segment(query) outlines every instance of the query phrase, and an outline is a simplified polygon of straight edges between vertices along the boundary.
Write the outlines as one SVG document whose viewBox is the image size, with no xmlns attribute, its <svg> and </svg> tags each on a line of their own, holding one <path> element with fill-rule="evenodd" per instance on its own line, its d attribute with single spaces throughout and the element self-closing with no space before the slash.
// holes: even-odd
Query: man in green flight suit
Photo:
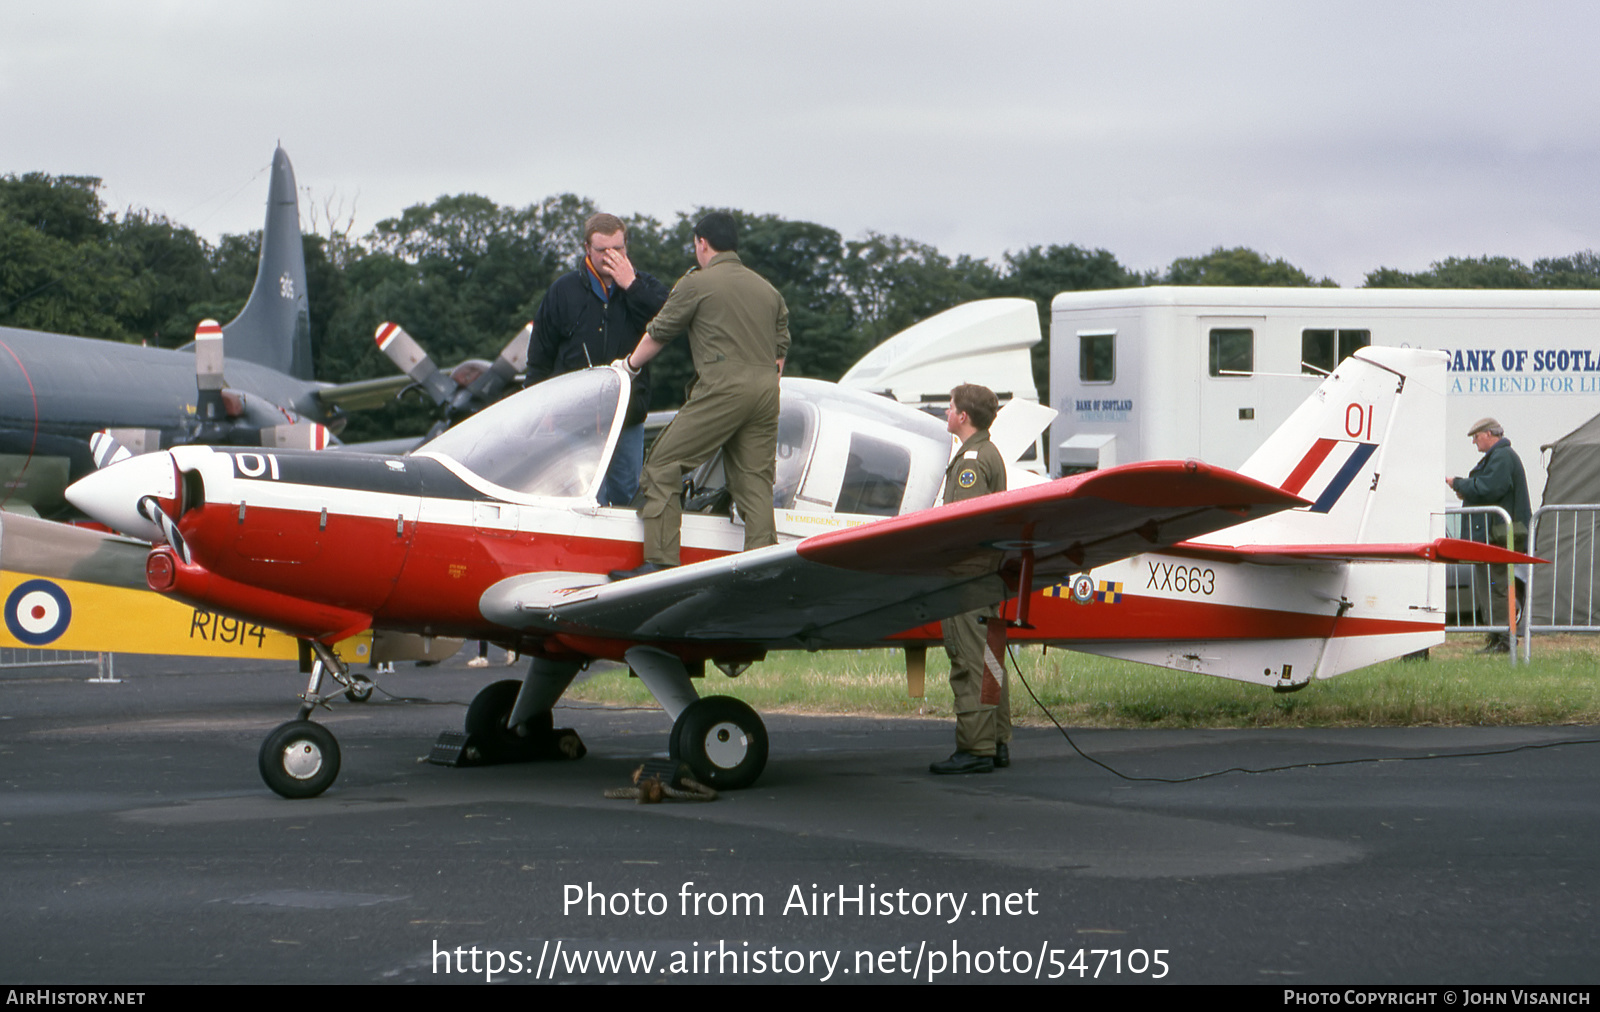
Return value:
<svg viewBox="0 0 1600 1012">
<path fill-rule="evenodd" d="M 686 332 L 697 375 L 688 399 L 669 427 L 657 439 L 641 473 L 644 561 L 637 569 L 613 571 L 612 579 L 624 579 L 679 565 L 682 477 L 722 448 L 729 490 L 745 526 L 744 550 L 776 543 L 773 496 L 779 403 L 779 380 L 789 343 L 786 303 L 774 287 L 742 263 L 737 253 L 737 226 L 731 214 L 712 211 L 694 226 L 697 267 L 681 278 L 635 348 L 621 363 L 631 372 L 637 372 L 677 336 Z"/>
<path fill-rule="evenodd" d="M 997 617 L 999 611 L 993 607 L 944 619 L 941 628 L 951 665 L 950 679 L 957 722 L 957 749 L 948 759 L 930 764 L 930 772 L 937 774 L 987 773 L 1008 766 L 1011 731 L 1007 682 L 1002 669 L 997 679 L 1000 691 L 997 704 L 982 701 L 987 633 L 984 618 Z M 947 429 L 962 441 L 947 470 L 943 501 L 949 503 L 1007 490 L 1005 461 L 990 440 L 988 430 L 999 410 L 998 398 L 989 388 L 974 384 L 964 384 L 951 391 L 951 402 L 947 412 Z"/>
</svg>

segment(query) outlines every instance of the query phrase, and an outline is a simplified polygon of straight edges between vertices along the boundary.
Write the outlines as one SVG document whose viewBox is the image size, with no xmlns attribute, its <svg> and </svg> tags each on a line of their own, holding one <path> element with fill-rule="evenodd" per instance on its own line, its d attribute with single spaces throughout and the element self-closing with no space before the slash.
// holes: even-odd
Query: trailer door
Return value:
<svg viewBox="0 0 1600 1012">
<path fill-rule="evenodd" d="M 1259 382 L 1256 376 L 1265 316 L 1201 316 L 1196 318 L 1198 329 L 1195 351 L 1198 357 L 1196 373 L 1200 383 L 1199 445 L 1207 462 L 1230 468 L 1238 468 L 1257 447 L 1264 435 L 1257 419 Z"/>
</svg>

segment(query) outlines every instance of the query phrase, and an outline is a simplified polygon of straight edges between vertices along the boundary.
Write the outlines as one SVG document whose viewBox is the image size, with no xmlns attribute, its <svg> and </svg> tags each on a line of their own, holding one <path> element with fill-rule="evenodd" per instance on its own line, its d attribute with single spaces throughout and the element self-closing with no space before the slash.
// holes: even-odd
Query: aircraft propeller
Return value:
<svg viewBox="0 0 1600 1012">
<path fill-rule="evenodd" d="M 93 434 L 89 442 L 97 469 L 132 456 L 182 445 L 199 444 L 321 449 L 329 445 L 330 433 L 328 427 L 268 401 L 225 386 L 225 365 L 222 327 L 214 320 L 206 319 L 196 327 L 194 347 L 197 396 L 193 415 L 172 428 L 107 428 Z"/>
<path fill-rule="evenodd" d="M 442 409 L 443 415 L 426 436 L 429 440 L 443 431 L 463 413 L 469 413 L 496 400 L 526 367 L 528 350 L 534 326 L 529 323 L 509 342 L 492 363 L 481 359 L 466 360 L 447 373 L 435 364 L 425 349 L 397 323 L 385 322 L 376 331 L 375 340 L 380 350 L 414 381 L 402 394 L 410 390 L 420 391 Z"/>
</svg>

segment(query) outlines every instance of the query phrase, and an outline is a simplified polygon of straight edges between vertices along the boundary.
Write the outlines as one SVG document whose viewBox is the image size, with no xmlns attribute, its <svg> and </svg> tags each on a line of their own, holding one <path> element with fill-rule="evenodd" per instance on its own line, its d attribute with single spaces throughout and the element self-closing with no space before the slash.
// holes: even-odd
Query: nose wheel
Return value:
<svg viewBox="0 0 1600 1012">
<path fill-rule="evenodd" d="M 756 711 L 738 699 L 724 696 L 710 696 L 695 701 L 681 712 L 671 731 L 669 752 L 672 758 L 687 765 L 696 780 L 718 790 L 738 789 L 752 785 L 763 771 L 768 755 L 768 736 L 763 723 Z"/>
<path fill-rule="evenodd" d="M 334 735 L 323 726 L 307 719 L 316 708 L 325 704 L 334 696 L 321 693 L 324 676 L 331 676 L 351 702 L 365 702 L 370 699 L 374 686 L 370 679 L 350 674 L 347 666 L 324 644 L 310 639 L 305 644 L 314 658 L 298 719 L 280 725 L 265 738 L 258 754 L 258 769 L 267 786 L 282 797 L 296 799 L 316 797 L 328 789 L 337 778 L 340 768 L 340 750 Z"/>
<path fill-rule="evenodd" d="M 259 770 L 265 782 L 276 793 L 286 798 L 299 799 L 314 797 L 324 792 L 336 780 L 340 766 L 340 752 L 335 736 L 321 725 L 304 719 L 284 723 L 269 734 L 262 744 L 258 758 Z"/>
</svg>

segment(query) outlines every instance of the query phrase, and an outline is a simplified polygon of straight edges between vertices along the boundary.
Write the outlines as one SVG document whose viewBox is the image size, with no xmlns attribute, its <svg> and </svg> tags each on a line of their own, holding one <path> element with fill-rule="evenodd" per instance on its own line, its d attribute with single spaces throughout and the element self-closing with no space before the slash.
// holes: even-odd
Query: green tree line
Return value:
<svg viewBox="0 0 1600 1012">
<path fill-rule="evenodd" d="M 587 198 L 563 193 L 519 209 L 466 193 L 412 206 L 358 238 L 331 226 L 304 237 L 317 376 L 340 381 L 387 375 L 394 369 L 375 349 L 371 334 L 386 319 L 403 324 L 441 363 L 492 357 L 532 316 L 548 285 L 577 262 L 582 221 L 598 208 Z M 779 287 L 789 306 L 794 343 L 786 366 L 790 374 L 834 380 L 877 343 L 923 318 L 972 299 L 1014 295 L 1035 300 L 1047 333 L 1050 301 L 1058 292 L 1151 285 L 1335 286 L 1287 262 L 1240 247 L 1176 259 L 1162 271 L 1136 271 L 1105 250 L 1053 243 L 1005 253 L 998 264 L 964 255 L 953 257 L 915 239 L 872 232 L 853 240 L 824 225 L 726 208 L 741 222 L 741 258 Z M 143 210 L 108 211 L 96 177 L 31 174 L 0 176 L 0 325 L 174 347 L 188 342 L 199 319 L 229 320 L 242 308 L 254 280 L 260 234 L 228 235 L 212 245 L 189 228 Z M 1366 275 L 1366 287 L 1600 288 L 1600 253 L 1586 251 L 1529 265 L 1507 257 L 1448 258 L 1414 274 L 1383 266 Z M 710 208 L 694 208 L 667 222 L 639 215 L 628 218 L 630 255 L 637 266 L 670 284 L 692 265 L 691 224 Z M 429 409 L 416 402 L 354 419 L 344 437 L 369 439 L 425 430 Z M 653 408 L 679 405 L 693 370 L 685 349 L 670 349 L 654 367 Z M 1046 347 L 1036 349 L 1035 372 L 1044 388 Z"/>
</svg>

